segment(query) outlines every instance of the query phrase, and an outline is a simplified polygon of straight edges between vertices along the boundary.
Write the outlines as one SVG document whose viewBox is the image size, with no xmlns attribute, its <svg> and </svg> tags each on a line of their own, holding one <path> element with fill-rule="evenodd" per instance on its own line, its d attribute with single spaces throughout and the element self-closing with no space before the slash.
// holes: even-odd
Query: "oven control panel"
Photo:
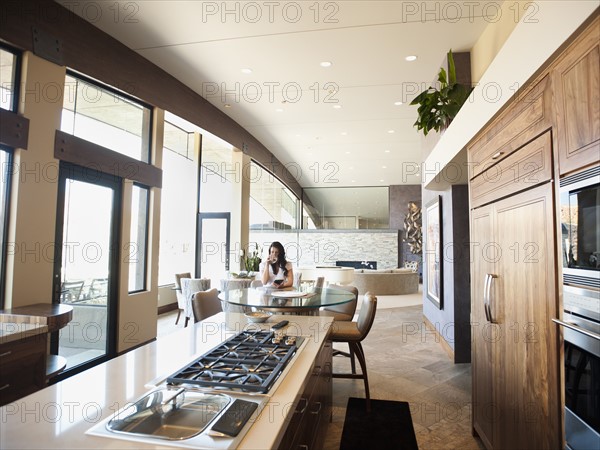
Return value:
<svg viewBox="0 0 600 450">
<path fill-rule="evenodd" d="M 563 310 L 586 316 L 594 320 L 599 321 L 600 319 L 600 292 L 586 289 L 577 288 L 565 285 L 563 288 Z"/>
</svg>

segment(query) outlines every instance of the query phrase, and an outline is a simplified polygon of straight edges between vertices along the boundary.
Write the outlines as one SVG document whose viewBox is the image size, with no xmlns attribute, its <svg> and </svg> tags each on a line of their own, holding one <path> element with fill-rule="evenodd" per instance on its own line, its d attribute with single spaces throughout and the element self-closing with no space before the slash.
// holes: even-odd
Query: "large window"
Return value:
<svg viewBox="0 0 600 450">
<path fill-rule="evenodd" d="M 195 153 L 194 136 L 195 126 L 167 112 L 165 118 L 163 157 L 163 178 L 161 195 L 159 266 L 159 285 L 168 285 L 174 282 L 176 273 L 194 272 L 195 263 L 198 161 Z"/>
<path fill-rule="evenodd" d="M 68 133 L 143 162 L 150 163 L 150 143 L 151 109 L 139 101 L 118 92 L 108 87 L 103 87 L 86 78 L 69 72 L 66 77 L 61 125 L 61 130 Z"/>
<path fill-rule="evenodd" d="M 298 218 L 299 201 L 295 195 L 270 173 L 255 163 L 251 163 L 250 170 L 243 173 L 250 178 L 250 229 L 262 229 L 266 230 L 279 229 L 294 229 L 298 228 L 297 216 Z"/>
<path fill-rule="evenodd" d="M 130 244 L 127 252 L 129 261 L 129 280 L 128 285 L 130 293 L 143 291 L 146 290 L 147 257 L 149 202 L 150 191 L 149 188 L 135 183 L 132 190 L 132 198 L 130 238 Z"/>
<path fill-rule="evenodd" d="M 389 225 L 389 189 L 385 187 L 371 187 L 345 188 L 304 188 L 303 193 L 303 228 L 308 229 L 312 228 L 321 229 L 387 229 Z"/>
<path fill-rule="evenodd" d="M 0 175 L 2 178 L 0 185 L 0 301 L 0 309 L 4 308 L 5 276 L 7 241 L 8 213 L 9 204 L 12 167 L 12 156 L 13 149 L 4 146 L 0 146 Z M 16 112 L 18 103 L 19 61 L 18 55 L 10 49 L 4 47 L 0 47 L 0 108 L 11 111 Z"/>
</svg>

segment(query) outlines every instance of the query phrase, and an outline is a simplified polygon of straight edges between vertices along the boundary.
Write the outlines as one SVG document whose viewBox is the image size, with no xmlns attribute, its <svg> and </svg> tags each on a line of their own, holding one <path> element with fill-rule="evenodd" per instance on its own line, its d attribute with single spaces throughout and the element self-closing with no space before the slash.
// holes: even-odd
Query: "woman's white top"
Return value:
<svg viewBox="0 0 600 450">
<path fill-rule="evenodd" d="M 269 264 L 269 277 L 268 281 L 266 285 L 272 285 L 275 280 L 284 280 L 285 278 L 283 274 L 285 272 L 280 266 L 277 274 L 273 274 L 273 268 L 271 264 Z M 261 262 L 259 268 L 259 275 L 261 278 L 264 271 L 264 265 L 267 262 Z M 288 261 L 286 264 L 286 268 L 288 271 L 292 270 L 292 263 Z"/>
</svg>

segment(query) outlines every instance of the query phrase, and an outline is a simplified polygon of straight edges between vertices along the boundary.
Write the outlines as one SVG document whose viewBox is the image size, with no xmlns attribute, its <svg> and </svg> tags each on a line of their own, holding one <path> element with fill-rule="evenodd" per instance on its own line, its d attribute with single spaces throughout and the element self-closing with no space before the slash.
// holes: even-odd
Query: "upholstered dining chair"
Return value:
<svg viewBox="0 0 600 450">
<path fill-rule="evenodd" d="M 206 291 L 210 289 L 211 285 L 211 280 L 204 278 L 181 278 L 181 289 L 183 296 L 185 300 L 184 312 L 186 320 L 185 321 L 185 327 L 187 327 L 190 318 L 193 318 L 192 302 L 192 298 L 195 293 L 202 291 Z"/>
<path fill-rule="evenodd" d="M 256 279 L 252 281 L 250 287 L 253 288 L 262 287 L 263 285 L 262 281 L 260 280 L 256 280 Z"/>
<path fill-rule="evenodd" d="M 222 311 L 221 301 L 218 297 L 218 291 L 215 287 L 209 290 L 197 292 L 192 296 L 192 307 L 195 323 L 212 316 Z"/>
<path fill-rule="evenodd" d="M 191 272 L 186 272 L 188 273 L 183 273 L 175 274 L 175 283 L 176 295 L 178 306 L 178 313 L 175 324 L 177 325 L 181 315 L 181 311 L 185 311 L 186 307 L 186 300 L 182 290 L 181 278 L 191 278 Z"/>
<path fill-rule="evenodd" d="M 334 321 L 331 329 L 330 338 L 333 343 L 340 342 L 348 343 L 352 353 L 356 356 L 360 364 L 362 373 L 358 374 L 354 373 L 338 373 L 334 372 L 331 377 L 335 378 L 363 379 L 365 387 L 366 407 L 368 413 L 371 409 L 370 396 L 366 363 L 365 356 L 361 343 L 367 336 L 372 326 L 375 317 L 377 305 L 377 297 L 367 291 L 363 298 L 357 321 Z"/>
<path fill-rule="evenodd" d="M 330 284 L 327 288 L 345 290 L 354 294 L 354 299 L 350 302 L 338 305 L 323 307 L 319 310 L 319 315 L 332 317 L 337 321 L 351 321 L 353 318 L 357 307 L 358 297 L 358 290 L 355 286 Z"/>
</svg>

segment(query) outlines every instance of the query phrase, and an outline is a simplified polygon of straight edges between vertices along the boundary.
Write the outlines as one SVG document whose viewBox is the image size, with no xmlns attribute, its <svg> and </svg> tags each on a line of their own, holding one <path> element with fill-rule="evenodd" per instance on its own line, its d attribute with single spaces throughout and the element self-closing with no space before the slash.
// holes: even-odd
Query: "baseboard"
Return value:
<svg viewBox="0 0 600 450">
<path fill-rule="evenodd" d="M 450 359 L 454 362 L 455 358 L 454 351 L 435 327 L 428 319 L 424 314 L 423 317 L 423 321 L 426 328 L 431 331 L 435 333 L 436 337 L 436 342 L 440 342 L 441 346 L 448 355 Z"/>
<path fill-rule="evenodd" d="M 178 304 L 176 303 L 177 302 L 166 305 L 165 305 L 158 307 L 158 315 L 160 315 L 178 309 Z"/>
</svg>

